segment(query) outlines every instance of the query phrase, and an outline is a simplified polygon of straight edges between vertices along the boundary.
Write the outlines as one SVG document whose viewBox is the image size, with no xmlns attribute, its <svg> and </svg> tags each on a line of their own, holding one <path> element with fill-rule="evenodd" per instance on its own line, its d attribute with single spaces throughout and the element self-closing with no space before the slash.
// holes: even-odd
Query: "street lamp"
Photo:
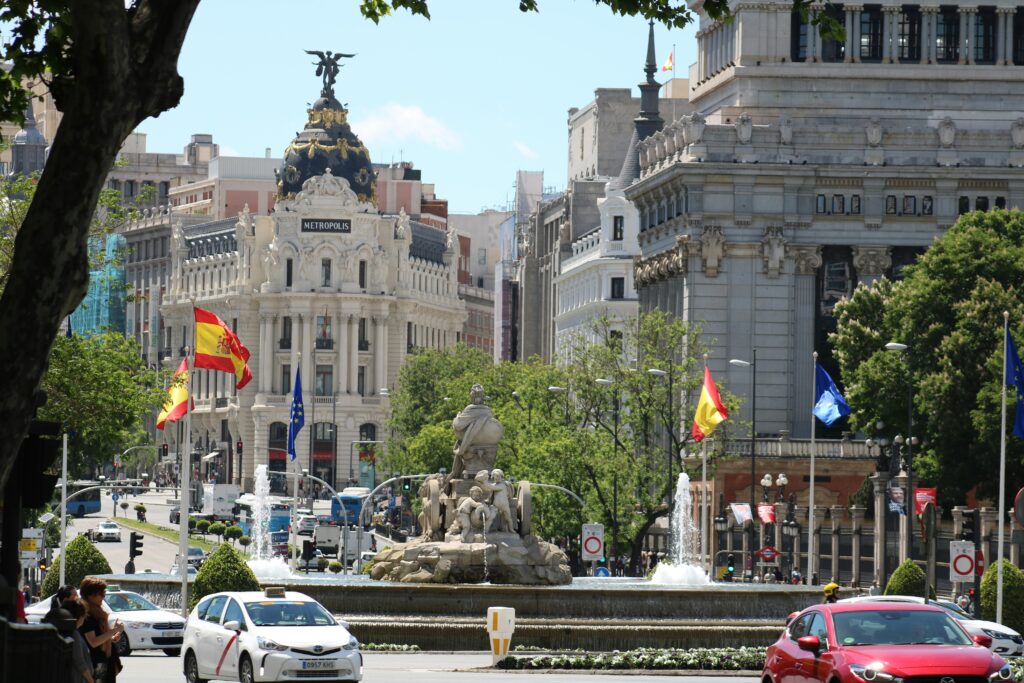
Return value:
<svg viewBox="0 0 1024 683">
<path fill-rule="evenodd" d="M 553 385 L 548 387 L 549 392 L 557 394 L 566 394 L 564 406 L 564 421 L 567 426 L 569 422 L 568 397 L 567 388 Z"/>
<path fill-rule="evenodd" d="M 613 501 L 612 548 L 612 557 L 617 558 L 618 519 L 617 500 L 617 469 L 613 469 Z M 612 397 L 613 407 L 614 430 L 613 443 L 616 465 L 618 462 L 617 458 L 619 443 L 620 409 L 618 396 L 616 392 Z M 614 380 L 607 378 L 598 378 L 594 380 L 599 386 L 608 387 L 614 385 Z"/>
<path fill-rule="evenodd" d="M 905 356 L 907 368 L 907 428 L 906 449 L 907 491 L 905 501 L 908 506 L 915 506 L 913 487 L 912 447 L 916 442 L 912 435 L 913 416 L 912 411 L 913 389 L 912 380 L 911 357 L 909 351 Z M 906 554 L 908 559 L 913 559 L 913 526 L 908 517 L 907 530 L 907 547 Z M 908 351 L 908 345 L 895 342 L 890 342 L 884 345 L 887 351 L 900 353 Z M 911 510 L 915 507 L 908 507 L 908 516 Z"/>
<path fill-rule="evenodd" d="M 795 494 L 790 494 L 787 506 L 787 512 L 785 521 L 783 523 L 783 533 L 788 539 L 788 544 L 790 572 L 791 578 L 793 570 L 795 567 L 795 539 L 798 538 L 801 532 L 800 524 L 795 520 Z"/>
<path fill-rule="evenodd" d="M 756 455 L 755 451 L 756 443 L 756 364 L 757 350 L 755 347 L 752 351 L 752 360 L 748 362 L 740 359 L 730 359 L 729 363 L 734 366 L 745 367 L 750 367 L 752 379 L 751 398 L 751 477 L 750 510 L 752 516 L 754 514 L 755 504 L 756 460 Z M 749 531 L 750 541 L 750 553 L 754 551 L 754 526 L 752 520 Z M 753 572 L 752 554 L 750 558 L 751 572 Z"/>
</svg>

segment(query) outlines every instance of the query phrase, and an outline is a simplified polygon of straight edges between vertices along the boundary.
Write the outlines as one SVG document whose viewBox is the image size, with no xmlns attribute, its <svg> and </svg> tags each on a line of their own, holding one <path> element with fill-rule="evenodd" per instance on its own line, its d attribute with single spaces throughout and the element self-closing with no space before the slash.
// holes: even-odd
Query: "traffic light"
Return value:
<svg viewBox="0 0 1024 683">
<path fill-rule="evenodd" d="M 169 455 L 169 444 L 165 443 L 161 447 L 161 451 L 162 459 L 164 460 L 168 459 Z"/>
<path fill-rule="evenodd" d="M 129 554 L 131 560 L 142 554 L 143 538 L 142 534 L 134 531 L 130 533 L 130 541 Z"/>
<path fill-rule="evenodd" d="M 972 542 L 976 541 L 978 529 L 977 522 L 977 518 L 979 515 L 977 510 L 973 510 L 964 514 L 961 535 L 961 540 Z"/>
<path fill-rule="evenodd" d="M 403 492 L 407 493 L 411 491 L 411 480 L 408 478 L 403 478 L 401 483 Z"/>
<path fill-rule="evenodd" d="M 308 562 L 313 559 L 315 546 L 313 541 L 308 540 L 304 540 L 303 543 L 301 556 L 303 561 Z"/>
<path fill-rule="evenodd" d="M 735 559 L 734 554 L 730 553 L 727 557 L 725 581 L 732 581 L 735 573 Z"/>
<path fill-rule="evenodd" d="M 238 455 L 242 455 L 243 451 L 243 442 L 239 439 L 236 444 L 236 451 Z"/>
<path fill-rule="evenodd" d="M 38 568 L 42 571 L 47 571 L 48 567 L 47 561 L 44 559 L 40 559 L 38 563 Z"/>
<path fill-rule="evenodd" d="M 45 473 L 55 461 L 60 451 L 61 443 L 54 439 L 42 438 L 47 435 L 55 435 L 59 433 L 60 427 L 59 423 L 33 420 L 30 426 L 29 432 L 22 442 L 18 454 L 18 461 L 20 472 L 20 489 L 22 505 L 27 508 L 37 508 L 43 506 L 52 498 L 59 475 Z"/>
</svg>

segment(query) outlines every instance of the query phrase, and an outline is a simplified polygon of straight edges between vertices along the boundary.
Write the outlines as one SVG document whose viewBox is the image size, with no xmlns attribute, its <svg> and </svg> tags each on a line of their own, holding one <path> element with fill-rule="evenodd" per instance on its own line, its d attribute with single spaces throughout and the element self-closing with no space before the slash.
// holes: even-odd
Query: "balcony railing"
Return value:
<svg viewBox="0 0 1024 683">
<path fill-rule="evenodd" d="M 316 349 L 321 350 L 332 350 L 334 346 L 333 339 L 327 338 L 317 338 L 315 341 L 315 345 Z"/>
<path fill-rule="evenodd" d="M 215 400 L 215 408 L 227 408 L 229 404 L 229 397 L 217 397 Z"/>
</svg>

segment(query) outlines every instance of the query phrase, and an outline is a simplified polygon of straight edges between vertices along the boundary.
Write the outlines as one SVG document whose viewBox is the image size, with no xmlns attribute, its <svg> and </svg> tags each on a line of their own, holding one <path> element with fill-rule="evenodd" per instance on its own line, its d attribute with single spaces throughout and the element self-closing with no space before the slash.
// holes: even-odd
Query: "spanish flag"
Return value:
<svg viewBox="0 0 1024 683">
<path fill-rule="evenodd" d="M 187 363 L 184 358 L 173 376 L 174 382 L 168 391 L 169 396 L 157 418 L 157 428 L 163 430 L 166 422 L 176 422 L 184 416 L 189 398 L 188 384 L 189 380 Z"/>
<path fill-rule="evenodd" d="M 247 364 L 250 352 L 224 322 L 214 313 L 195 307 L 196 337 L 196 345 L 194 367 L 232 373 L 236 378 L 236 388 L 241 390 L 252 378 L 252 374 Z"/>
<path fill-rule="evenodd" d="M 711 434 L 720 423 L 728 418 L 728 411 L 721 401 L 717 388 L 713 381 L 709 368 L 705 365 L 705 373 L 704 382 L 697 408 L 691 432 L 695 442 L 699 442 Z"/>
<path fill-rule="evenodd" d="M 674 71 L 674 51 L 669 54 L 667 59 L 661 68 L 661 71 Z"/>
</svg>

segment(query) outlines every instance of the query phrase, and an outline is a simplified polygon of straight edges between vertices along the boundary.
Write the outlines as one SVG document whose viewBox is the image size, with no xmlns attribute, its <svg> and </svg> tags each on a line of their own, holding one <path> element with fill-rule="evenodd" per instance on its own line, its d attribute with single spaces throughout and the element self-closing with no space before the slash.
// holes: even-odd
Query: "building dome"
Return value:
<svg viewBox="0 0 1024 683">
<path fill-rule="evenodd" d="M 347 109 L 337 101 L 332 92 L 324 92 L 308 111 L 308 117 L 304 130 L 286 147 L 284 160 L 278 175 L 278 197 L 290 198 L 300 191 L 304 182 L 310 178 L 322 175 L 329 168 L 333 176 L 346 179 L 360 201 L 375 203 L 375 174 L 367 149 L 351 129 L 347 121 Z"/>
</svg>

